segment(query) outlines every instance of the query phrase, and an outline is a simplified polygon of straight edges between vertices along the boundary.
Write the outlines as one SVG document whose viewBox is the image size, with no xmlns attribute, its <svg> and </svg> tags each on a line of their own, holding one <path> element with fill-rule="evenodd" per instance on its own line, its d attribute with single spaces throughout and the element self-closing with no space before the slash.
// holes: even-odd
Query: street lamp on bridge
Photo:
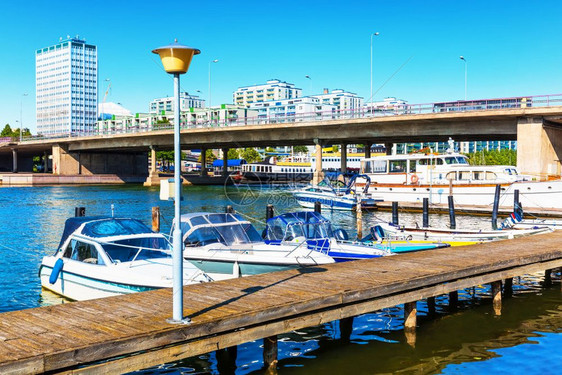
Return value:
<svg viewBox="0 0 562 375">
<path fill-rule="evenodd" d="M 465 102 L 467 99 L 467 61 L 464 56 L 460 56 L 460 59 L 464 61 L 465 63 L 465 98 L 464 96 Z"/>
<path fill-rule="evenodd" d="M 175 323 L 188 323 L 189 319 L 183 319 L 183 254 L 182 237 L 180 224 L 181 208 L 180 204 L 181 200 L 181 173 L 180 120 L 181 116 L 180 97 L 180 74 L 185 74 L 188 70 L 193 56 L 199 54 L 200 50 L 179 44 L 176 39 L 172 44 L 152 50 L 152 52 L 160 56 L 163 66 L 166 72 L 174 75 L 174 113 L 175 117 L 174 124 L 174 175 L 175 187 L 174 198 L 175 204 L 173 236 L 173 316 L 170 322 Z"/>
<path fill-rule="evenodd" d="M 373 36 L 377 36 L 381 33 L 375 32 L 370 35 L 370 91 L 371 113 L 373 110 L 372 111 L 373 104 Z"/>
</svg>

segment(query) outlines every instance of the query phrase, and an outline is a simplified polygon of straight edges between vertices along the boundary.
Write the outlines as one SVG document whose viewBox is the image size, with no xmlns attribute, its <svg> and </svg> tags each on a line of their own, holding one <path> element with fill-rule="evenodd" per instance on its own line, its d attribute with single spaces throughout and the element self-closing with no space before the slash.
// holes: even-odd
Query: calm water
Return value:
<svg viewBox="0 0 562 375">
<path fill-rule="evenodd" d="M 338 374 L 405 373 L 410 374 L 457 373 L 480 374 L 539 374 L 560 373 L 562 338 L 562 296 L 559 284 L 549 289 L 542 288 L 540 276 L 529 276 L 515 282 L 515 297 L 504 301 L 503 316 L 492 317 L 488 291 L 485 286 L 460 292 L 461 306 L 455 314 L 446 311 L 446 298 L 437 299 L 442 305 L 437 318 L 424 319 L 425 304 L 417 304 L 421 315 L 415 349 L 406 344 L 402 328 L 402 309 L 393 308 L 355 318 L 350 340 L 341 339 L 338 321 L 281 336 L 279 347 L 279 372 L 283 374 Z M 61 302 L 60 298 L 41 290 L 37 272 L 42 257 L 53 252 L 58 244 L 65 219 L 74 214 L 74 206 L 85 206 L 88 215 L 110 215 L 113 204 L 116 215 L 136 217 L 150 224 L 152 206 L 160 206 L 163 214 L 162 229 L 169 232 L 174 203 L 159 201 L 158 189 L 133 186 L 85 186 L 81 187 L 56 187 L 0 188 L 0 312 L 17 310 Z M 274 204 L 279 212 L 299 209 L 290 196 L 282 191 L 269 189 L 251 190 L 217 187 L 187 187 L 182 212 L 213 211 L 221 212 L 228 203 L 240 212 L 255 221 L 256 228 L 262 229 L 266 203 Z M 232 373 L 232 369 L 220 361 L 213 353 L 140 372 L 146 374 L 194 373 L 199 374 Z M 238 346 L 237 374 L 262 374 L 261 340 Z M 346 212 L 324 213 L 327 217 L 354 234 L 355 214 Z M 458 227 L 490 228 L 489 219 L 458 216 Z M 421 215 L 400 215 L 401 224 L 421 223 Z M 447 222 L 448 216 L 433 215 L 429 221 L 436 226 Z M 374 220 L 374 213 L 364 213 L 364 229 Z M 375 213 L 379 217 L 390 219 L 390 213 Z"/>
</svg>

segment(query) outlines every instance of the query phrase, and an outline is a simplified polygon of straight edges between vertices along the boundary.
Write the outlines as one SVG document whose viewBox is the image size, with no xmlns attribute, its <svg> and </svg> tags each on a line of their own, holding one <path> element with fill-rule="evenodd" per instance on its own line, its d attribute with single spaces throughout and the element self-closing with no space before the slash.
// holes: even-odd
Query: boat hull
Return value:
<svg viewBox="0 0 562 375">
<path fill-rule="evenodd" d="M 239 262 L 224 260 L 196 259 L 186 258 L 197 267 L 208 274 L 234 274 L 238 273 L 239 276 L 245 276 L 254 275 L 278 271 L 300 268 L 301 266 L 293 263 L 289 264 L 270 264 L 246 262 Z"/>
<path fill-rule="evenodd" d="M 528 182 L 518 182 L 510 184 L 502 184 L 499 205 L 503 207 L 512 207 L 514 200 L 514 191 L 519 189 L 519 200 L 524 208 L 562 208 L 562 181 L 554 181 Z M 447 204 L 450 191 L 449 185 L 433 185 L 377 184 L 371 183 L 368 192 L 374 196 L 385 201 L 414 202 L 422 202 L 424 198 L 428 198 L 431 204 Z M 470 184 L 463 185 L 457 184 L 452 186 L 452 194 L 456 205 L 478 205 L 489 206 L 493 205 L 496 185 Z"/>
<path fill-rule="evenodd" d="M 329 209 L 338 210 L 354 210 L 356 207 L 356 200 L 348 198 L 335 196 L 331 197 L 325 194 L 294 193 L 295 198 L 299 204 L 303 207 L 310 208 L 314 208 L 315 202 L 320 202 L 322 207 Z"/>
</svg>

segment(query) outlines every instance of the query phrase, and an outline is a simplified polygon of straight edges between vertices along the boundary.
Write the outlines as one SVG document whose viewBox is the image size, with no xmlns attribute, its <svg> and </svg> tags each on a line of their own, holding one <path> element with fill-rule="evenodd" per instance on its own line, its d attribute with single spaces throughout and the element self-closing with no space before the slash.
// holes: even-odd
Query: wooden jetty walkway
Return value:
<svg viewBox="0 0 562 375">
<path fill-rule="evenodd" d="M 404 303 L 405 333 L 416 332 L 416 302 L 426 298 L 433 304 L 435 296 L 449 294 L 449 303 L 455 303 L 457 290 L 491 282 L 495 314 L 501 313 L 501 287 L 504 280 L 504 293 L 509 288 L 513 277 L 546 270 L 546 282 L 550 279 L 550 271 L 562 266 L 562 231 L 542 235 L 465 247 L 451 248 L 281 272 L 184 287 L 184 313 L 193 320 L 190 325 L 173 325 L 166 322 L 172 311 L 172 291 L 168 289 L 4 313 L 0 314 L 0 374 L 25 374 L 45 372 L 62 373 L 123 373 L 226 348 L 264 337 L 264 362 L 271 365 L 276 363 L 276 335 L 336 320 L 347 321 L 351 317 Z"/>
</svg>

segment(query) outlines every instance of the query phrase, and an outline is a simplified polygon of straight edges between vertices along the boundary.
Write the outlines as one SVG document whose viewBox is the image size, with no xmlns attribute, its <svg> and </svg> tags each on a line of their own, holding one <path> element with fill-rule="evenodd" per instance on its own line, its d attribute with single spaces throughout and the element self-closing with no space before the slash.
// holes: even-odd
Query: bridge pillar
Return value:
<svg viewBox="0 0 562 375">
<path fill-rule="evenodd" d="M 18 165 L 17 161 L 18 157 L 18 154 L 16 149 L 12 149 L 13 162 L 12 165 L 12 171 L 13 173 L 17 173 L 18 171 Z"/>
<path fill-rule="evenodd" d="M 315 139 L 315 156 L 316 158 L 312 184 L 316 185 L 321 181 L 323 177 L 322 166 L 322 145 L 320 141 L 321 140 Z"/>
<path fill-rule="evenodd" d="M 347 144 L 343 143 L 340 147 L 341 147 L 340 153 L 341 157 L 340 156 L 341 162 L 341 173 L 346 173 L 347 171 Z"/>
<path fill-rule="evenodd" d="M 386 155 L 392 155 L 393 147 L 393 143 L 385 143 L 386 153 Z"/>
<path fill-rule="evenodd" d="M 364 154 L 365 152 L 365 158 L 370 158 L 371 156 L 371 148 L 372 144 L 370 143 L 365 143 L 364 145 L 365 149 Z"/>
<path fill-rule="evenodd" d="M 203 147 L 201 149 L 201 163 L 200 161 L 201 169 L 201 176 L 207 176 L 207 172 L 206 155 L 207 149 Z"/>
<path fill-rule="evenodd" d="M 48 152 L 46 151 L 44 152 L 43 161 L 43 171 L 44 173 L 48 173 Z"/>
<path fill-rule="evenodd" d="M 228 154 L 229 148 L 224 148 L 222 149 L 223 157 L 223 169 L 222 174 L 225 178 L 228 174 Z"/>
<path fill-rule="evenodd" d="M 521 173 L 535 176 L 538 179 L 559 178 L 561 174 L 562 146 L 562 125 L 550 122 L 541 118 L 522 118 L 518 120 L 517 129 L 517 165 Z"/>
</svg>

